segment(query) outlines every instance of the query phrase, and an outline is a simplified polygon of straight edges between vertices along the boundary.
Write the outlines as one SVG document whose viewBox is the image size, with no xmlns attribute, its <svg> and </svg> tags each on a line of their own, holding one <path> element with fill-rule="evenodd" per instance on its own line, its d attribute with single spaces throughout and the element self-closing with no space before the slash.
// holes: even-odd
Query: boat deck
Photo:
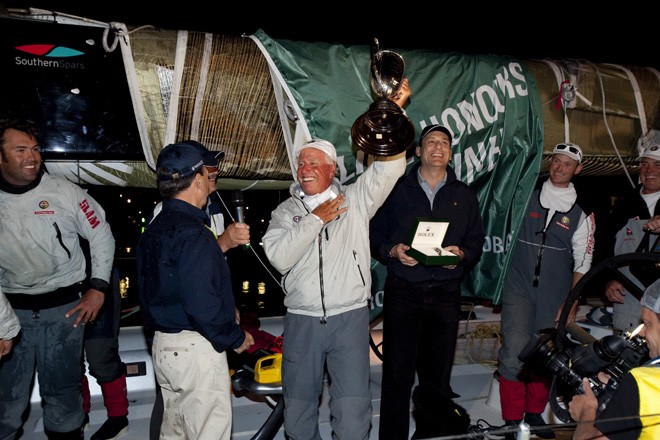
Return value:
<svg viewBox="0 0 660 440">
<path fill-rule="evenodd" d="M 503 423 L 500 412 L 497 381 L 494 377 L 498 344 L 497 335 L 492 335 L 499 329 L 499 314 L 492 313 L 490 308 L 477 306 L 473 310 L 472 319 L 461 322 L 456 358 L 451 383 L 453 390 L 461 396 L 453 400 L 466 409 L 473 425 L 494 427 L 484 438 L 499 438 L 492 433 Z M 121 438 L 128 440 L 147 440 L 149 436 L 149 423 L 155 395 L 155 385 L 151 361 L 146 352 L 146 344 L 138 327 L 121 328 L 120 342 L 122 359 L 129 364 L 144 361 L 146 365 L 146 374 L 127 378 L 129 393 L 129 432 Z M 251 440 L 273 409 L 267 402 L 249 398 L 232 396 L 234 420 L 232 440 Z M 382 362 L 372 352 L 371 363 L 371 382 L 373 415 L 370 439 L 378 439 L 380 411 L 380 386 L 382 371 Z M 38 391 L 38 384 L 34 390 L 29 418 L 24 426 L 24 433 L 19 439 L 30 440 L 44 438 Z M 86 439 L 90 437 L 107 418 L 99 386 L 91 378 L 92 409 L 90 416 L 90 426 L 86 432 Z M 326 388 L 321 402 L 319 423 L 321 434 L 326 440 L 331 438 L 328 402 L 329 397 Z M 261 329 L 276 335 L 281 334 L 281 317 L 261 318 Z M 547 422 L 556 424 L 557 438 L 570 438 L 572 430 L 555 419 L 548 406 L 545 416 Z M 381 330 L 380 324 L 372 330 L 373 340 L 379 341 Z M 415 424 L 411 413 L 410 436 L 415 431 Z M 275 440 L 285 440 L 281 427 Z"/>
</svg>

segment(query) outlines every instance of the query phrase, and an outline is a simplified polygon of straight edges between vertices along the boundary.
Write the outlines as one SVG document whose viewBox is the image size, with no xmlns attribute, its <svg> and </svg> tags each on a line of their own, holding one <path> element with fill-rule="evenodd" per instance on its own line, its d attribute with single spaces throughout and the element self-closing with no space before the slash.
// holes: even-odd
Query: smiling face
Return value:
<svg viewBox="0 0 660 440">
<path fill-rule="evenodd" d="M 641 158 L 640 169 L 640 180 L 643 186 L 643 194 L 649 194 L 660 191 L 660 160 L 656 160 L 649 157 Z"/>
<path fill-rule="evenodd" d="M 564 154 L 554 154 L 551 158 L 549 166 L 549 179 L 555 187 L 562 188 L 567 188 L 573 176 L 580 173 L 582 166 L 575 160 Z"/>
<path fill-rule="evenodd" d="M 652 310 L 646 307 L 642 307 L 642 311 L 641 315 L 644 325 L 640 331 L 640 335 L 646 339 L 649 350 L 650 357 L 654 358 L 660 355 L 660 317 Z"/>
<path fill-rule="evenodd" d="M 310 147 L 302 150 L 299 155 L 297 173 L 297 179 L 304 193 L 309 196 L 321 193 L 327 189 L 331 184 L 336 171 L 336 164 L 322 151 L 316 148 Z"/>
<path fill-rule="evenodd" d="M 38 177 L 42 162 L 39 144 L 33 136 L 11 128 L 5 131 L 2 145 L 0 165 L 0 171 L 5 180 L 12 185 L 23 186 L 32 182 Z"/>
<path fill-rule="evenodd" d="M 446 133 L 438 130 L 429 133 L 423 138 L 420 146 L 416 147 L 416 154 L 420 157 L 422 166 L 446 168 L 451 159 L 451 143 L 449 138 Z"/>
<path fill-rule="evenodd" d="M 218 167 L 205 166 L 204 167 L 207 172 L 207 178 L 208 194 L 210 195 L 217 190 L 217 180 L 219 176 L 219 171 Z"/>
</svg>

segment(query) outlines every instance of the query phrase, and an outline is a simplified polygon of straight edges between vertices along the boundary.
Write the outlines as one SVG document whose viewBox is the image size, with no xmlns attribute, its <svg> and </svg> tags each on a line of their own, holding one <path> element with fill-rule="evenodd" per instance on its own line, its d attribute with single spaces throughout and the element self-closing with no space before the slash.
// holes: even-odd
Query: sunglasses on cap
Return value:
<svg viewBox="0 0 660 440">
<path fill-rule="evenodd" d="M 567 151 L 573 154 L 578 156 L 580 163 L 582 160 L 582 152 L 576 147 L 572 145 L 568 144 L 559 144 L 555 147 L 554 151 Z"/>
</svg>

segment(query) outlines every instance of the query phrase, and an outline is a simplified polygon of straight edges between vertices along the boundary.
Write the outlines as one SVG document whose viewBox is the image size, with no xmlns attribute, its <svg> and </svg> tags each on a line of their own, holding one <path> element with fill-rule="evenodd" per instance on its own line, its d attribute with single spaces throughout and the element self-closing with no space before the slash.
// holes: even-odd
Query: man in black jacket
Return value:
<svg viewBox="0 0 660 440">
<path fill-rule="evenodd" d="M 410 400 L 416 370 L 420 387 L 429 387 L 448 398 L 453 395 L 450 382 L 459 323 L 461 298 L 460 285 L 463 275 L 480 259 L 485 238 L 485 233 L 476 195 L 470 187 L 457 179 L 455 172 L 449 165 L 451 158 L 452 133 L 443 125 L 431 125 L 423 129 L 415 153 L 421 160 L 399 182 L 371 222 L 370 233 L 372 255 L 387 266 L 387 276 L 384 287 L 383 322 L 383 369 L 379 439 L 409 439 Z M 438 266 L 421 264 L 407 253 L 410 234 L 420 218 L 439 219 L 449 223 L 442 245 L 445 250 L 460 256 L 460 261 L 456 265 Z"/>
<path fill-rule="evenodd" d="M 236 321 L 234 300 L 228 264 L 213 232 L 209 227 L 209 218 L 204 208 L 208 198 L 209 167 L 217 166 L 216 155 L 194 140 L 167 145 L 161 152 L 157 161 L 158 189 L 164 199 L 162 212 L 152 221 L 137 245 L 137 265 L 139 298 L 144 314 L 145 326 L 155 330 L 152 352 L 155 373 L 163 396 L 165 411 L 161 428 L 161 438 L 230 439 L 232 416 L 229 373 L 226 350 L 231 349 L 240 354 L 254 344 L 253 336 L 241 329 Z"/>
</svg>

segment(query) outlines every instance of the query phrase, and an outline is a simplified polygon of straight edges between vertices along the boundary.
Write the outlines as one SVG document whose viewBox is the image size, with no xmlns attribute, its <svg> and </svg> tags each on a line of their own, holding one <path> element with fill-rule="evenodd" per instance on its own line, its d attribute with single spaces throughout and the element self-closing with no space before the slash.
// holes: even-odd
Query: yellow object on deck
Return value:
<svg viewBox="0 0 660 440">
<path fill-rule="evenodd" d="M 265 356 L 261 358 L 256 362 L 254 374 L 255 381 L 261 383 L 270 383 L 281 382 L 282 374 L 281 376 L 282 356 L 281 352 L 276 354 Z"/>
</svg>

